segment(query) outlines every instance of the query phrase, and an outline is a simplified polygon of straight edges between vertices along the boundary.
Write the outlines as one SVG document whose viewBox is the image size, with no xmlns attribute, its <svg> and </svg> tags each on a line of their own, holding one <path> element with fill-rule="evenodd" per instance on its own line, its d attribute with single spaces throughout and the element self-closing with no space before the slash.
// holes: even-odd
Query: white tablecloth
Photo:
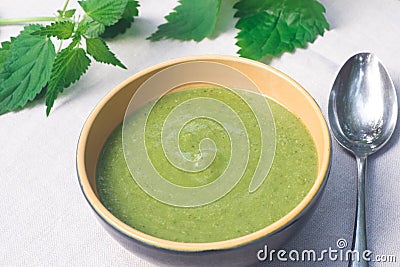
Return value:
<svg viewBox="0 0 400 267">
<path fill-rule="evenodd" d="M 222 19 L 229 21 L 229 26 L 218 27 L 216 37 L 199 43 L 168 40 L 159 42 L 144 40 L 164 21 L 163 17 L 178 3 L 174 1 L 145 0 L 141 1 L 140 16 L 126 34 L 108 42 L 111 48 L 129 69 L 123 70 L 105 65 L 94 63 L 85 76 L 68 90 L 57 100 L 50 116 L 46 118 L 43 100 L 38 101 L 21 111 L 0 116 L 0 266 L 153 266 L 124 249 L 106 233 L 97 221 L 81 193 L 75 171 L 75 150 L 81 128 L 92 109 L 111 89 L 136 72 L 154 64 L 170 59 L 188 55 L 207 54 L 236 54 L 234 21 L 228 18 L 234 13 L 228 6 L 223 6 L 226 12 Z M 400 1 L 394 0 L 339 0 L 333 1 L 323 0 L 331 29 L 305 49 L 297 49 L 293 54 L 286 54 L 272 61 L 270 65 L 288 74 L 305 87 L 317 101 L 326 115 L 329 90 L 340 67 L 353 54 L 363 51 L 373 51 L 385 64 L 393 78 L 395 84 L 400 90 Z M 400 259 L 400 174 L 400 145 L 399 140 L 400 130 L 399 126 L 389 144 L 369 159 L 367 186 L 367 219 L 368 245 L 375 255 L 394 255 L 398 258 L 395 264 L 371 263 L 372 266 L 398 266 Z M 313 249 L 319 251 L 330 248 L 337 249 L 337 239 L 344 238 L 351 245 L 355 208 L 355 187 L 356 167 L 354 158 L 333 142 L 332 170 L 322 202 L 309 223 L 285 248 L 298 250 Z M 52 15 L 63 6 L 64 1 L 26 0 L 0 0 L 0 18 Z M 0 27 L 0 41 L 4 41 L 21 30 L 21 26 Z M 325 261 L 324 266 L 346 266 L 345 262 Z M 315 266 L 309 262 L 291 263 L 294 266 Z M 289 264 L 273 261 L 276 266 L 285 266 Z"/>
</svg>

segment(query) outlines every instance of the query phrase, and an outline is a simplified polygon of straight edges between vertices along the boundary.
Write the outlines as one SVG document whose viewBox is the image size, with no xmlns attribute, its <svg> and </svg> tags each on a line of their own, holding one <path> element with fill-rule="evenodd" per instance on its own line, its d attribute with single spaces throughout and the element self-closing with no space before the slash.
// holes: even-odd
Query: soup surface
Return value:
<svg viewBox="0 0 400 267">
<path fill-rule="evenodd" d="M 318 164 L 315 145 L 307 129 L 297 117 L 282 106 L 272 100 L 267 99 L 274 118 L 276 135 L 276 149 L 272 166 L 265 180 L 255 192 L 249 192 L 249 185 L 257 166 L 260 153 L 260 129 L 252 111 L 245 101 L 227 89 L 219 88 L 204 87 L 178 91 L 165 96 L 156 103 L 150 114 L 137 110 L 132 118 L 147 116 L 146 133 L 145 137 L 147 153 L 153 165 L 165 179 L 174 184 L 186 187 L 196 187 L 208 184 L 219 178 L 229 162 L 231 155 L 230 139 L 224 128 L 216 122 L 208 118 L 198 118 L 190 121 L 181 130 L 179 136 L 179 147 L 186 156 L 194 160 L 200 155 L 199 142 L 205 138 L 211 138 L 217 146 L 214 161 L 205 169 L 199 172 L 182 171 L 168 161 L 161 145 L 161 129 L 169 113 L 178 105 L 186 100 L 198 97 L 205 97 L 217 99 L 230 106 L 238 115 L 245 125 L 249 141 L 249 154 L 247 166 L 241 179 L 231 191 L 218 200 L 202 206 L 194 207 L 179 207 L 163 203 L 145 193 L 133 178 L 125 161 L 122 139 L 122 125 L 116 128 L 106 142 L 100 155 L 96 171 L 97 192 L 103 204 L 109 211 L 126 224 L 149 235 L 169 240 L 183 242 L 210 242 L 226 240 L 246 235 L 261 229 L 280 219 L 296 206 L 310 190 L 316 178 Z M 177 127 L 182 127 L 182 121 L 176 120 Z"/>
</svg>

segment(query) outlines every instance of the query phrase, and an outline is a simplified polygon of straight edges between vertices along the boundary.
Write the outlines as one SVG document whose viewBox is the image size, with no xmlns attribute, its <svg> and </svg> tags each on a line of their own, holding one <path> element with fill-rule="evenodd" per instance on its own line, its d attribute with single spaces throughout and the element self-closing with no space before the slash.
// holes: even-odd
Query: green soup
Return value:
<svg viewBox="0 0 400 267">
<path fill-rule="evenodd" d="M 260 132 L 250 108 L 241 98 L 226 89 L 205 87 L 179 91 L 165 96 L 156 105 L 150 114 L 145 114 L 139 109 L 134 116 L 148 116 L 146 134 L 145 138 L 149 157 L 160 174 L 172 183 L 182 186 L 191 187 L 206 185 L 220 177 L 229 161 L 231 146 L 226 131 L 214 121 L 206 118 L 200 118 L 190 121 L 181 131 L 179 137 L 179 146 L 186 154 L 195 159 L 199 152 L 198 147 L 200 141 L 206 137 L 211 137 L 218 149 L 213 162 L 208 168 L 196 173 L 181 171 L 171 164 L 166 158 L 161 145 L 161 129 L 168 114 L 178 105 L 188 99 L 205 96 L 219 100 L 233 108 L 244 122 L 249 139 L 250 155 L 244 175 L 232 190 L 221 198 L 209 204 L 197 207 L 178 207 L 163 203 L 146 194 L 133 179 L 125 161 L 122 142 L 122 126 L 117 127 L 108 139 L 100 155 L 97 167 L 97 191 L 102 202 L 109 211 L 126 224 L 149 235 L 173 241 L 188 242 L 212 242 L 236 238 L 259 230 L 277 221 L 298 205 L 311 188 L 316 178 L 318 164 L 315 145 L 307 129 L 297 117 L 279 104 L 269 99 L 268 100 L 274 119 L 276 132 L 276 150 L 271 169 L 261 186 L 255 192 L 248 192 L 249 184 L 258 163 L 257 152 L 260 146 Z"/>
</svg>

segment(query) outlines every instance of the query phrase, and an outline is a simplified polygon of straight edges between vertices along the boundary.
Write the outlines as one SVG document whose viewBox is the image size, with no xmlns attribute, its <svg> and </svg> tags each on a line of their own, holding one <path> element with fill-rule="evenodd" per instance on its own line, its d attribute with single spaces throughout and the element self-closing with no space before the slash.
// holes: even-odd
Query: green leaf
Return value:
<svg viewBox="0 0 400 267">
<path fill-rule="evenodd" d="M 33 100 L 47 83 L 49 79 L 55 56 L 55 49 L 53 43 L 45 36 L 39 36 L 30 34 L 40 29 L 41 25 L 30 25 L 25 27 L 23 31 L 14 39 L 10 42 L 3 43 L 1 50 L 1 58 L 0 93 L 0 114 L 7 112 L 16 110 L 21 107 L 25 106 L 27 102 Z"/>
<path fill-rule="evenodd" d="M 84 35 L 90 26 L 90 23 L 94 21 L 89 18 L 88 21 L 83 20 L 79 22 L 76 30 L 76 34 L 74 35 L 78 35 L 80 36 Z"/>
<path fill-rule="evenodd" d="M 67 10 L 65 11 L 61 10 L 57 10 L 57 13 L 60 15 L 58 16 L 62 18 L 66 18 L 68 19 L 73 17 L 76 11 L 76 9 L 70 9 L 72 10 Z"/>
<path fill-rule="evenodd" d="M 64 17 L 67 18 L 72 18 L 74 15 L 76 11 L 76 9 L 72 9 L 70 10 L 66 10 L 64 13 Z"/>
<path fill-rule="evenodd" d="M 83 33 L 87 37 L 91 38 L 95 38 L 100 36 L 104 38 L 112 38 L 120 34 L 125 32 L 130 27 L 134 20 L 134 16 L 138 16 L 138 9 L 139 3 L 135 0 L 127 0 L 126 4 L 123 10 L 122 14 L 120 14 L 117 21 L 113 24 L 108 26 L 102 21 L 98 19 L 97 20 L 91 19 L 87 22 L 87 27 Z"/>
<path fill-rule="evenodd" d="M 271 10 L 278 9 L 276 8 L 280 5 L 279 1 L 271 1 L 273 0 L 268 1 L 264 0 L 247 0 L 245 1 L 241 0 L 235 4 L 234 7 L 237 11 L 234 16 L 242 18 L 254 15 L 255 14 L 263 11 L 272 6 Z"/>
<path fill-rule="evenodd" d="M 66 47 L 69 49 L 75 48 L 79 43 L 80 45 L 81 38 L 83 38 L 79 35 L 77 35 L 73 37 L 72 42 Z"/>
<path fill-rule="evenodd" d="M 86 55 L 85 51 L 81 48 L 65 48 L 57 54 L 51 74 L 46 93 L 46 114 L 49 115 L 51 109 L 57 96 L 66 88 L 76 81 L 85 73 L 89 66 L 91 61 Z"/>
<path fill-rule="evenodd" d="M 74 23 L 70 21 L 58 21 L 60 22 L 55 22 L 50 25 L 43 27 L 39 30 L 32 33 L 34 35 L 38 35 L 52 37 L 50 36 L 56 37 L 59 39 L 69 39 L 71 36 L 74 30 Z"/>
<path fill-rule="evenodd" d="M 297 47 L 305 47 L 309 42 L 313 43 L 318 35 L 323 35 L 324 31 L 329 29 L 329 25 L 324 16 L 325 9 L 320 3 L 315 0 L 284 0 L 280 1 L 266 0 L 240 0 L 234 7 L 238 10 L 235 16 L 240 17 L 235 27 L 240 30 L 236 38 L 238 39 L 236 44 L 240 47 L 239 54 L 244 57 L 260 60 L 266 56 L 278 56 L 285 52 L 291 52 Z"/>
<path fill-rule="evenodd" d="M 99 36 L 104 33 L 104 32 L 106 28 L 104 25 L 96 21 L 90 21 L 89 23 L 88 21 L 88 26 L 85 32 L 84 33 L 85 36 L 91 38 L 95 38 Z"/>
<path fill-rule="evenodd" d="M 110 26 L 116 23 L 121 17 L 124 11 L 126 6 L 127 6 L 128 0 L 84 0 L 78 2 L 89 17 L 98 22 L 106 26 Z"/>
<path fill-rule="evenodd" d="M 96 61 L 121 67 L 122 68 L 126 69 L 126 67 L 116 58 L 115 54 L 110 51 L 108 46 L 107 45 L 102 39 L 98 38 L 87 38 L 86 41 L 87 49 L 87 53 L 91 55 Z"/>
<path fill-rule="evenodd" d="M 128 28 L 130 28 L 134 20 L 134 16 L 138 16 L 139 12 L 138 10 L 139 4 L 136 0 L 128 0 L 127 6 L 126 7 L 122 15 L 122 17 L 116 24 L 109 26 L 106 27 L 104 33 L 101 34 L 101 37 L 106 38 L 113 38 L 118 35 L 121 34 L 125 33 Z"/>
<path fill-rule="evenodd" d="M 155 41 L 165 38 L 169 38 L 183 40 L 191 40 L 200 41 L 206 37 L 210 36 L 214 31 L 220 7 L 221 0 L 203 0 L 199 1 L 193 0 L 179 0 L 180 5 L 175 8 L 174 11 L 165 17 L 168 22 L 159 26 L 156 32 L 151 35 L 148 39 Z"/>
<path fill-rule="evenodd" d="M 13 37 L 12 36 L 11 41 L 6 41 L 1 43 L 0 52 L 0 82 L 2 78 L 2 75 L 5 75 L 4 70 L 4 64 L 5 66 L 10 50 L 12 42 L 16 39 Z"/>
</svg>

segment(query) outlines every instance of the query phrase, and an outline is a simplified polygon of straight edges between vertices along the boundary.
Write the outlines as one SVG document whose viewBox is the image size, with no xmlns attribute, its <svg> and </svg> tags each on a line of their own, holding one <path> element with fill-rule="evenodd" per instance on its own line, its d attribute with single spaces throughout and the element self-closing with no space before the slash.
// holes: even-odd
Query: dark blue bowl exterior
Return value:
<svg viewBox="0 0 400 267">
<path fill-rule="evenodd" d="M 269 251 L 273 249 L 277 250 L 285 243 L 298 233 L 312 215 L 319 203 L 326 184 L 330 169 L 330 164 L 324 180 L 324 181 L 316 195 L 308 206 L 299 215 L 283 228 L 271 234 L 244 245 L 229 249 L 221 250 L 209 250 L 196 252 L 192 252 L 171 250 L 150 245 L 126 235 L 107 222 L 99 215 L 85 196 L 86 199 L 94 211 L 99 221 L 111 236 L 127 249 L 140 257 L 150 262 L 164 266 L 225 266 L 246 266 L 258 262 L 257 253 L 261 248 L 262 250 L 266 244 Z"/>
</svg>

